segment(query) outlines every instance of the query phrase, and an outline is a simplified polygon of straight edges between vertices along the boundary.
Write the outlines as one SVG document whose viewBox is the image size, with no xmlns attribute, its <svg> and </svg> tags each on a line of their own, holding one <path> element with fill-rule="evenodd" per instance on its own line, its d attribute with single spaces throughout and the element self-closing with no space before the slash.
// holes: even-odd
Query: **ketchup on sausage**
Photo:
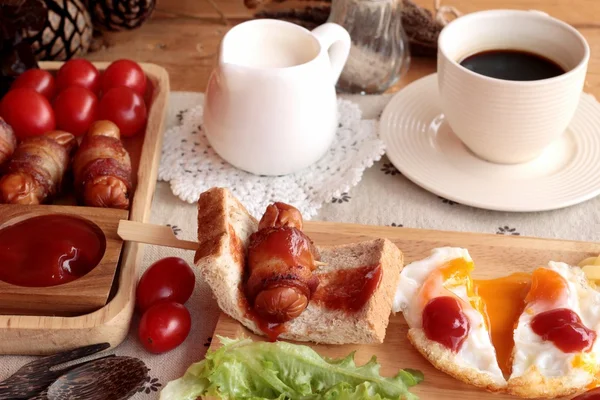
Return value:
<svg viewBox="0 0 600 400">
<path fill-rule="evenodd" d="M 439 343 L 454 352 L 458 352 L 469 333 L 470 324 L 457 299 L 449 296 L 440 296 L 430 300 L 424 308 L 422 315 L 422 323 L 424 332 L 428 339 Z"/>
<path fill-rule="evenodd" d="M 579 352 L 589 350 L 592 346 L 596 337 L 596 333 L 584 326 L 578 315 L 573 310 L 562 308 L 548 311 L 536 315 L 532 320 L 531 327 L 534 332 L 545 340 L 550 341 L 563 352 L 568 353 Z"/>
<path fill-rule="evenodd" d="M 10 284 L 28 287 L 43 287 L 59 285 L 72 281 L 88 273 L 99 263 L 104 254 L 106 243 L 103 233 L 98 227 L 83 219 L 64 215 L 53 214 L 29 218 L 0 230 L 0 280 Z"/>
</svg>

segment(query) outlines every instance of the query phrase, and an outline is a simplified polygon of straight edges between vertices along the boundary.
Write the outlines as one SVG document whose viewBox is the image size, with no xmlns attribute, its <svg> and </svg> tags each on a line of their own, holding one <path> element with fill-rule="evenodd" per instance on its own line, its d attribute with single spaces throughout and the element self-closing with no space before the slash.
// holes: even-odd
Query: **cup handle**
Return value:
<svg viewBox="0 0 600 400">
<path fill-rule="evenodd" d="M 322 48 L 328 52 L 329 59 L 331 64 L 333 83 L 335 86 L 345 65 L 349 55 L 351 44 L 350 36 L 346 29 L 335 23 L 328 22 L 314 29 L 312 32 L 319 42 Z"/>
</svg>

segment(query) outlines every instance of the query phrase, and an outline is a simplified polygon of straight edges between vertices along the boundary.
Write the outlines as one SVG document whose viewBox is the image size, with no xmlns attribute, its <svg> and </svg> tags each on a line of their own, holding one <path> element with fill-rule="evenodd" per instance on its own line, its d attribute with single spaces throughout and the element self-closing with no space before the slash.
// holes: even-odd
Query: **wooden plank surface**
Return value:
<svg viewBox="0 0 600 400">
<path fill-rule="evenodd" d="M 172 90 L 195 91 L 204 91 L 215 60 L 219 43 L 224 33 L 234 24 L 251 17 L 251 13 L 243 6 L 243 0 L 214 0 L 216 4 L 227 19 L 226 23 L 208 0 L 171 0 L 158 2 L 157 9 L 152 18 L 137 31 L 107 34 L 108 47 L 89 55 L 90 60 L 114 60 L 120 58 L 132 58 L 138 61 L 156 63 L 165 67 L 170 73 Z M 464 13 L 493 8 L 532 9 L 541 10 L 553 16 L 564 20 L 579 29 L 589 42 L 591 47 L 591 57 L 585 90 L 600 98 L 600 19 L 600 0 L 444 0 L 441 4 L 454 6 Z M 396 91 L 412 81 L 435 71 L 435 61 L 431 59 L 414 59 L 409 74 L 390 91 Z M 417 4 L 429 8 L 433 6 L 433 0 L 414 0 Z M 292 4 L 292 0 L 275 6 L 281 8 Z"/>
<path fill-rule="evenodd" d="M 433 247 L 452 246 L 464 247 L 468 249 L 475 263 L 474 277 L 479 278 L 497 277 L 520 271 L 531 271 L 537 267 L 546 265 L 550 260 L 559 261 L 575 264 L 590 256 L 597 256 L 600 252 L 600 243 L 591 243 L 522 237 L 454 232 L 448 232 L 402 228 L 366 226 L 321 222 L 307 222 L 305 230 L 317 245 L 334 245 L 371 239 L 375 237 L 386 237 L 393 241 L 405 254 L 406 263 L 428 256 Z M 393 376 L 400 368 L 415 368 L 424 372 L 426 380 L 413 390 L 423 400 L 446 399 L 515 399 L 512 397 L 488 393 L 458 381 L 432 367 L 410 344 L 406 338 L 408 327 L 402 316 L 399 314 L 391 317 L 384 343 L 375 345 L 311 345 L 318 353 L 331 357 L 342 357 L 356 350 L 356 364 L 364 364 L 375 354 L 382 366 L 381 373 L 386 376 Z M 258 340 L 262 340 L 259 336 L 253 335 L 234 320 L 222 313 L 214 334 L 233 338 L 245 336 Z M 219 345 L 215 336 L 210 349 L 216 349 Z"/>
</svg>

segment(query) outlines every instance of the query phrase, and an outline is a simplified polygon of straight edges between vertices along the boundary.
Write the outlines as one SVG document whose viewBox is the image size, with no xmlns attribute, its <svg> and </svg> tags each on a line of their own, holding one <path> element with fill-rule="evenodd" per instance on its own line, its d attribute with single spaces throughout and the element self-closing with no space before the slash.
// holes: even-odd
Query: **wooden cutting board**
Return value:
<svg viewBox="0 0 600 400">
<path fill-rule="evenodd" d="M 404 228 L 367 226 L 321 222 L 307 222 L 305 230 L 317 245 L 333 245 L 356 242 L 377 237 L 385 237 L 391 240 L 404 252 L 406 263 L 427 257 L 433 248 L 448 246 L 464 247 L 468 249 L 475 263 L 475 270 L 473 274 L 474 278 L 488 278 L 497 277 L 520 271 L 531 271 L 537 267 L 546 265 L 550 260 L 576 264 L 586 258 L 600 254 L 600 243 L 581 242 L 498 235 L 423 230 Z M 437 370 L 416 351 L 406 338 L 408 327 L 401 314 L 391 316 L 384 343 L 375 345 L 318 345 L 307 343 L 322 355 L 332 357 L 344 357 L 352 351 L 356 351 L 356 361 L 359 366 L 376 354 L 383 376 L 394 376 L 398 369 L 411 368 L 422 370 L 426 379 L 411 391 L 416 394 L 423 400 L 445 399 L 449 400 L 488 399 L 509 399 L 513 396 L 492 394 L 465 384 Z M 223 314 L 219 318 L 210 350 L 214 350 L 220 345 L 216 335 L 234 338 L 244 336 L 259 340 L 265 340 L 253 334 L 227 315 Z"/>
</svg>

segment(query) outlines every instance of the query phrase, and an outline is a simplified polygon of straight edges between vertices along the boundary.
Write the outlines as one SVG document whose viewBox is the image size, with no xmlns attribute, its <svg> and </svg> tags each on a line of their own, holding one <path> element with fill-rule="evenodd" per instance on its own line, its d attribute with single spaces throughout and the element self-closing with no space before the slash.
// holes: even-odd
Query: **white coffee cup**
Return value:
<svg viewBox="0 0 600 400">
<path fill-rule="evenodd" d="M 338 123 L 337 102 L 335 85 L 347 60 L 351 44 L 348 32 L 337 24 L 327 23 L 311 31 L 291 23 L 277 20 L 259 19 L 242 23 L 231 29 L 222 40 L 218 65 L 210 76 L 204 103 L 204 131 L 211 145 L 222 158 L 238 168 L 259 175 L 284 175 L 298 171 L 316 162 L 328 151 L 334 138 Z"/>
<path fill-rule="evenodd" d="M 537 11 L 489 10 L 465 15 L 453 21 L 442 30 L 438 43 L 438 83 L 443 113 L 453 131 L 470 150 L 483 159 L 497 163 L 513 164 L 527 162 L 539 156 L 547 146 L 563 134 L 571 121 L 578 106 L 585 79 L 590 52 L 587 42 L 578 31 L 566 23 Z M 484 51 L 501 49 L 520 50 L 540 55 L 554 61 L 567 72 L 553 78 L 531 81 L 514 81 L 492 78 L 474 72 L 460 65 L 466 57 Z"/>
</svg>

